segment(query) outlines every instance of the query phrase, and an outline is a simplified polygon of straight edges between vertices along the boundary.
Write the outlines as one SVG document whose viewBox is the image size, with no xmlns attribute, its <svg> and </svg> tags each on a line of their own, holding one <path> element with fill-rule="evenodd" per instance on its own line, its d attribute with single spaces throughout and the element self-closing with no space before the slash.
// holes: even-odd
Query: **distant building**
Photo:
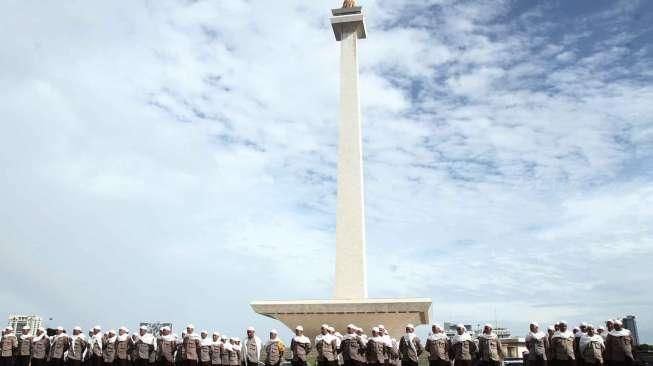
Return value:
<svg viewBox="0 0 653 366">
<path fill-rule="evenodd" d="M 41 317 L 34 315 L 10 315 L 8 321 L 8 326 L 12 326 L 18 335 L 22 330 L 22 328 L 26 325 L 30 327 L 30 334 L 35 335 L 38 328 L 42 325 L 42 321 Z"/>
<path fill-rule="evenodd" d="M 147 333 L 151 333 L 156 337 L 160 335 L 160 329 L 166 326 L 170 328 L 172 331 L 172 323 L 168 322 L 154 321 L 156 322 L 142 322 L 141 321 L 140 326 L 146 326 L 148 329 Z"/>
<path fill-rule="evenodd" d="M 634 345 L 639 345 L 639 340 L 636 321 L 636 316 L 632 315 L 628 315 L 622 319 L 624 328 L 629 329 L 633 338 Z"/>
<path fill-rule="evenodd" d="M 522 358 L 523 352 L 527 350 L 526 344 L 525 342 L 525 338 L 521 337 L 510 337 L 501 339 L 502 347 L 504 353 L 506 358 Z"/>
</svg>

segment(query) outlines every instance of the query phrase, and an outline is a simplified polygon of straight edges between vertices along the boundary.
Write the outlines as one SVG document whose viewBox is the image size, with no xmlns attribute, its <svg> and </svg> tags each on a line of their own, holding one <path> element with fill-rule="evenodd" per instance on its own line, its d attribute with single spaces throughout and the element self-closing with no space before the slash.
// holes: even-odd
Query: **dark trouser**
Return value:
<svg viewBox="0 0 653 366">
<path fill-rule="evenodd" d="M 407 360 L 401 360 L 401 365 L 404 366 L 418 366 L 418 362 L 409 359 Z"/>
<path fill-rule="evenodd" d="M 129 366 L 130 363 L 128 359 L 123 359 L 117 358 L 114 360 L 114 364 L 117 366 Z"/>
<path fill-rule="evenodd" d="M 328 361 L 324 360 L 325 361 L 319 361 L 317 362 L 318 366 L 338 366 L 338 361 L 336 360 L 332 361 Z"/>
<path fill-rule="evenodd" d="M 529 366 L 547 366 L 547 360 L 544 359 L 544 356 L 539 355 L 532 359 L 527 359 L 528 365 Z"/>
<path fill-rule="evenodd" d="M 90 361 L 90 365 L 93 366 L 103 366 L 104 362 L 102 356 L 94 355 L 92 355 Z"/>
<path fill-rule="evenodd" d="M 135 366 L 149 366 L 149 359 L 139 358 L 137 359 L 134 361 Z"/>
<path fill-rule="evenodd" d="M 458 359 L 454 360 L 454 366 L 472 366 L 472 360 L 463 360 Z"/>
<path fill-rule="evenodd" d="M 103 361 L 103 366 L 114 366 L 114 363 L 112 362 L 107 362 Z"/>
<path fill-rule="evenodd" d="M 552 366 L 576 366 L 576 364 L 575 360 L 552 360 L 549 362 L 551 365 Z"/>
<path fill-rule="evenodd" d="M 450 366 L 450 362 L 449 360 L 445 360 L 439 359 L 437 360 L 429 360 L 429 366 Z"/>
<path fill-rule="evenodd" d="M 29 366 L 31 356 L 27 355 L 27 356 L 20 355 L 22 356 L 18 356 L 16 360 L 16 365 L 19 366 Z"/>
<path fill-rule="evenodd" d="M 196 366 L 198 365 L 198 361 L 196 360 L 183 360 L 182 365 L 185 366 Z"/>
<path fill-rule="evenodd" d="M 46 359 L 44 358 L 40 359 L 36 358 L 32 358 L 31 361 L 31 366 L 46 366 Z"/>
<path fill-rule="evenodd" d="M 304 360 L 299 360 L 301 359 L 293 360 L 295 359 L 291 360 L 291 366 L 307 366 L 307 362 Z"/>
<path fill-rule="evenodd" d="M 14 366 L 14 357 L 12 356 L 6 356 L 8 357 L 3 356 L 1 357 L 0 358 L 0 366 Z"/>
<path fill-rule="evenodd" d="M 49 362 L 49 366 L 61 366 L 64 364 L 63 359 L 64 358 L 51 358 Z"/>
<path fill-rule="evenodd" d="M 482 366 L 500 366 L 501 364 L 501 362 L 499 361 L 479 361 L 479 365 Z"/>
<path fill-rule="evenodd" d="M 162 359 L 158 361 L 159 366 L 173 366 L 176 364 L 172 361 L 170 361 L 165 358 L 162 358 Z M 217 366 L 219 365 L 215 365 L 213 366 Z"/>
<path fill-rule="evenodd" d="M 68 360 L 68 366 L 81 366 L 82 362 L 81 360 L 69 359 Z"/>
<path fill-rule="evenodd" d="M 211 362 L 209 361 L 201 361 L 200 364 L 202 366 L 211 366 Z"/>
</svg>

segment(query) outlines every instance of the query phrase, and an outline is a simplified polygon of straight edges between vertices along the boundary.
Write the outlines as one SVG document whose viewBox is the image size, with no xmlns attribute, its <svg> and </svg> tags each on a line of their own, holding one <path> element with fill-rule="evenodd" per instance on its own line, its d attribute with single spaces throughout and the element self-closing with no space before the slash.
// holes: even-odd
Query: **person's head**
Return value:
<svg viewBox="0 0 653 366">
<path fill-rule="evenodd" d="M 442 327 L 438 324 L 433 324 L 431 329 L 433 334 L 438 334 L 442 332 Z"/>
<path fill-rule="evenodd" d="M 93 335 L 96 335 L 101 332 L 101 327 L 98 325 L 97 325 L 93 327 L 92 331 Z"/>
<path fill-rule="evenodd" d="M 586 326 L 586 331 L 588 336 L 592 336 L 595 335 L 595 331 L 593 326 L 589 325 Z"/>
<path fill-rule="evenodd" d="M 212 336 L 212 338 L 213 342 L 217 342 L 220 338 L 220 334 L 218 332 L 214 332 Z"/>
<path fill-rule="evenodd" d="M 614 329 L 617 330 L 617 331 L 622 329 L 623 325 L 622 321 L 617 319 L 618 320 L 614 320 L 613 323 Z"/>
<path fill-rule="evenodd" d="M 229 343 L 233 345 L 235 344 L 235 339 L 236 338 L 232 337 L 229 339 Z"/>
<path fill-rule="evenodd" d="M 405 328 L 406 333 L 413 333 L 415 329 L 413 324 L 407 324 Z"/>
<path fill-rule="evenodd" d="M 370 330 L 372 331 L 372 336 L 375 337 L 380 335 L 379 329 L 378 327 L 374 327 Z"/>
<path fill-rule="evenodd" d="M 248 337 L 249 338 L 253 338 L 255 334 L 255 328 L 250 326 L 250 327 L 247 328 L 246 333 Z"/>
<path fill-rule="evenodd" d="M 578 327 L 574 327 L 572 331 L 573 333 L 574 334 L 578 334 L 576 333 L 580 332 L 580 328 Z"/>
<path fill-rule="evenodd" d="M 220 340 L 223 344 L 226 344 L 229 340 L 229 336 L 228 338 L 225 334 Z"/>
<path fill-rule="evenodd" d="M 29 334 L 30 330 L 31 330 L 30 327 L 26 325 L 27 326 L 23 326 L 21 332 L 22 330 L 22 334 L 25 335 Z"/>
<path fill-rule="evenodd" d="M 200 336 L 201 334 L 201 339 L 206 339 L 208 336 L 208 331 L 204 330 L 202 330 Z"/>
<path fill-rule="evenodd" d="M 304 331 L 304 330 L 303 326 L 299 325 L 297 327 L 296 325 L 295 331 L 295 335 L 299 336 L 303 335 Z"/>
<path fill-rule="evenodd" d="M 140 336 L 144 336 L 147 332 L 147 328 L 146 326 L 142 326 L 139 328 L 139 332 Z"/>
<path fill-rule="evenodd" d="M 45 329 L 43 327 L 39 327 L 37 330 L 36 335 L 39 336 L 44 333 L 45 333 Z"/>
<path fill-rule="evenodd" d="M 356 334 L 360 336 L 363 335 L 363 329 L 359 327 L 356 327 L 355 332 Z"/>
<path fill-rule="evenodd" d="M 335 335 L 335 328 L 331 326 L 330 325 L 327 329 L 328 333 L 333 335 L 334 333 Z"/>
<path fill-rule="evenodd" d="M 110 329 L 108 332 L 108 336 L 111 338 L 115 336 L 116 335 L 116 331 L 114 329 Z"/>
<path fill-rule="evenodd" d="M 330 327 L 326 324 L 322 324 L 320 330 L 320 331 L 322 335 L 326 335 L 328 332 L 328 327 Z"/>
<path fill-rule="evenodd" d="M 610 331 L 614 329 L 614 321 L 612 319 L 608 319 L 605 323 L 607 330 Z"/>
<path fill-rule="evenodd" d="M 559 331 L 563 332 L 567 331 L 567 323 L 563 321 L 562 321 L 558 323 L 558 327 Z"/>
<path fill-rule="evenodd" d="M 579 326 L 580 331 L 584 333 L 588 332 L 587 331 L 588 324 L 583 322 Z"/>
<path fill-rule="evenodd" d="M 121 326 L 118 331 L 119 335 L 122 335 L 120 336 L 127 334 L 129 332 L 127 328 L 123 326 Z"/>
<path fill-rule="evenodd" d="M 357 329 L 355 325 L 351 324 L 348 324 L 346 328 L 347 330 L 347 334 L 355 334 L 356 329 Z"/>
<path fill-rule="evenodd" d="M 456 331 L 458 335 L 463 335 L 465 333 L 466 329 L 464 325 L 460 324 L 459 323 L 456 327 Z"/>
<path fill-rule="evenodd" d="M 77 326 L 73 328 L 73 335 L 78 335 L 82 333 L 82 328 L 78 326 Z"/>
<path fill-rule="evenodd" d="M 485 334 L 491 334 L 493 329 L 492 325 L 488 323 L 484 325 L 483 332 Z"/>
<path fill-rule="evenodd" d="M 554 324 L 554 329 L 555 331 L 559 331 L 560 330 L 560 326 L 559 322 Z"/>
<path fill-rule="evenodd" d="M 236 337 L 235 336 L 234 342 L 236 346 L 240 345 L 241 341 L 240 342 L 240 338 Z"/>
<path fill-rule="evenodd" d="M 554 326 L 549 326 L 547 329 L 547 331 L 549 335 L 553 335 L 555 332 L 556 331 Z"/>
<path fill-rule="evenodd" d="M 603 326 L 599 326 L 596 330 L 596 333 L 600 335 L 601 335 L 605 332 L 605 328 Z"/>
<path fill-rule="evenodd" d="M 379 324 L 378 326 L 380 335 L 386 335 L 387 333 L 387 331 L 384 325 L 383 324 Z"/>
<path fill-rule="evenodd" d="M 533 333 L 537 333 L 539 330 L 539 324 L 535 322 L 531 322 L 529 326 L 530 331 Z"/>
<path fill-rule="evenodd" d="M 272 329 L 269 333 L 269 336 L 271 340 L 273 340 L 277 338 L 277 335 L 278 333 L 276 329 Z"/>
<path fill-rule="evenodd" d="M 58 335 L 62 334 L 64 330 L 63 327 L 59 326 L 56 329 L 56 334 Z"/>
</svg>

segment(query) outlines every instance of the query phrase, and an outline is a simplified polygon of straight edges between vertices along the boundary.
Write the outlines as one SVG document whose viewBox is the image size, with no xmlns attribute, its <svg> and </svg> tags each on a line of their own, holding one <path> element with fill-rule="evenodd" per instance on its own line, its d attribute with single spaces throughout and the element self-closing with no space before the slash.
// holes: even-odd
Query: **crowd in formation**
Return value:
<svg viewBox="0 0 653 366">
<path fill-rule="evenodd" d="M 249 327 L 243 340 L 203 330 L 197 334 L 192 324 L 178 337 L 167 327 L 162 328 L 156 337 L 144 326 L 132 335 L 126 327 L 103 332 L 100 326 L 94 327 L 87 336 L 80 327 L 75 327 L 69 336 L 62 327 L 58 327 L 54 335 L 48 336 L 42 327 L 32 337 L 29 327 L 24 327 L 18 337 L 10 327 L 3 329 L 1 341 L 1 366 L 123 366 L 160 366 L 279 366 L 284 359 L 290 359 L 293 366 L 307 366 L 308 356 L 314 349 L 318 366 L 417 366 L 419 357 L 426 352 L 431 366 L 499 366 L 505 357 L 500 338 L 494 333 L 491 324 L 486 324 L 481 335 L 474 336 L 462 325 L 457 326 L 456 334 L 450 337 L 446 335 L 442 326 L 434 324 L 428 337 L 423 342 L 414 332 L 414 326 L 410 324 L 406 326 L 404 335 L 398 340 L 391 337 L 383 325 L 372 328 L 369 337 L 361 327 L 350 324 L 343 335 L 325 323 L 313 341 L 305 336 L 303 327 L 298 325 L 288 347 L 279 337 L 276 330 L 269 331 L 269 340 L 263 344 L 253 328 Z M 619 320 L 608 320 L 605 327 L 596 327 L 583 323 L 571 332 L 564 320 L 548 328 L 548 332 L 542 332 L 534 321 L 525 339 L 527 351 L 523 354 L 528 366 L 586 366 L 629 366 L 635 359 L 632 336 Z"/>
</svg>

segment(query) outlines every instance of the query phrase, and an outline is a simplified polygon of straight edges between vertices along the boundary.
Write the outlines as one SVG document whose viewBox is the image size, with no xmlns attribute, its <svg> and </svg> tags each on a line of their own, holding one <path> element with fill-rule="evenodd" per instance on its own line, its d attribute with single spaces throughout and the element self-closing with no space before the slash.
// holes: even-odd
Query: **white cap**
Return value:
<svg viewBox="0 0 653 366">
<path fill-rule="evenodd" d="M 121 326 L 119 329 L 119 331 L 122 331 L 129 332 L 129 329 L 124 326 Z"/>
<path fill-rule="evenodd" d="M 255 331 L 255 328 L 253 326 L 249 326 L 247 329 L 247 331 Z"/>
<path fill-rule="evenodd" d="M 563 320 L 562 320 L 558 322 L 558 325 L 567 325 L 567 322 Z"/>
<path fill-rule="evenodd" d="M 147 331 L 148 329 L 148 327 L 144 325 L 143 325 L 138 329 Z"/>
<path fill-rule="evenodd" d="M 550 330 L 554 331 L 555 329 L 556 328 L 552 325 L 548 327 L 548 330 Z"/>
<path fill-rule="evenodd" d="M 409 324 L 406 325 L 406 328 L 414 329 L 415 328 L 414 325 L 409 323 Z"/>
<path fill-rule="evenodd" d="M 490 323 L 486 323 L 485 325 L 484 323 L 484 327 L 493 328 L 493 327 Z"/>
<path fill-rule="evenodd" d="M 72 329 L 75 331 L 82 331 L 82 328 L 80 326 L 76 326 Z"/>
<path fill-rule="evenodd" d="M 98 325 L 97 325 L 93 327 L 93 330 L 96 330 L 101 331 L 101 327 Z"/>
<path fill-rule="evenodd" d="M 278 334 L 277 330 L 276 329 L 272 329 L 271 331 L 270 329 L 270 333 L 274 334 Z"/>
<path fill-rule="evenodd" d="M 321 328 L 328 329 L 329 325 L 328 327 L 328 324 L 323 324 L 322 323 Z"/>
<path fill-rule="evenodd" d="M 110 334 L 116 334 L 116 331 L 113 329 L 111 329 L 107 332 Z"/>
<path fill-rule="evenodd" d="M 240 342 L 241 341 L 239 337 L 234 337 L 234 341 L 236 342 Z"/>
<path fill-rule="evenodd" d="M 457 323 L 456 328 L 461 329 L 459 328 L 466 329 L 464 325 L 462 324 L 458 324 Z"/>
<path fill-rule="evenodd" d="M 379 324 L 378 327 L 380 329 L 385 329 L 385 326 L 383 324 Z"/>
<path fill-rule="evenodd" d="M 533 321 L 529 324 L 537 327 L 539 327 L 539 324 L 537 322 Z"/>
<path fill-rule="evenodd" d="M 581 322 L 580 325 L 582 328 L 583 326 L 586 327 L 589 325 L 585 322 Z"/>
<path fill-rule="evenodd" d="M 31 329 L 29 325 L 26 325 L 21 328 L 24 330 L 30 330 Z"/>
<path fill-rule="evenodd" d="M 330 326 L 327 328 L 329 332 L 335 332 L 335 328 L 331 326 Z"/>
<path fill-rule="evenodd" d="M 617 319 L 616 318 L 613 322 L 613 323 L 621 326 L 622 324 L 623 326 L 623 322 L 621 320 Z"/>
<path fill-rule="evenodd" d="M 162 327 L 160 330 L 163 331 L 168 331 L 171 329 L 167 326 Z"/>
<path fill-rule="evenodd" d="M 372 330 L 374 332 L 379 332 L 379 328 L 377 327 L 373 327 Z"/>
<path fill-rule="evenodd" d="M 189 329 L 194 329 L 194 325 L 192 324 L 188 324 L 186 327 L 187 329 L 191 328 Z"/>
<path fill-rule="evenodd" d="M 297 326 L 296 326 L 295 330 L 301 331 L 305 331 L 304 330 L 303 326 L 299 325 Z"/>
<path fill-rule="evenodd" d="M 345 327 L 349 329 L 354 329 L 355 331 L 356 327 L 355 325 L 350 323 L 351 324 L 349 324 Z"/>
<path fill-rule="evenodd" d="M 207 330 L 203 330 L 202 329 L 201 334 L 207 334 L 208 336 L 208 331 Z"/>
<path fill-rule="evenodd" d="M 4 329 L 7 331 L 13 331 L 13 327 L 9 326 L 8 326 Z"/>
<path fill-rule="evenodd" d="M 59 326 L 55 329 L 58 331 L 62 331 L 65 329 L 61 326 Z"/>
<path fill-rule="evenodd" d="M 219 338 L 220 334 L 220 333 L 216 331 L 214 333 L 213 331 L 213 336 L 218 336 Z"/>
</svg>

